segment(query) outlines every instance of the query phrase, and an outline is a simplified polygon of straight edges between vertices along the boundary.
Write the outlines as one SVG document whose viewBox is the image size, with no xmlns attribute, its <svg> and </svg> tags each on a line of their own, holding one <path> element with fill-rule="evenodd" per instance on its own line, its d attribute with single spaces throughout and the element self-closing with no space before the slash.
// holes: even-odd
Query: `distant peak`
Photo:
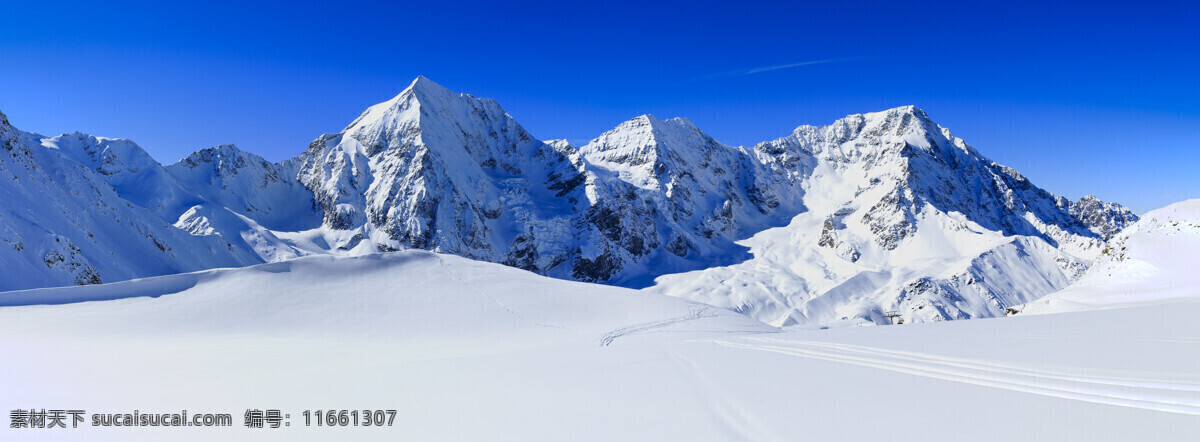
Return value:
<svg viewBox="0 0 1200 442">
<path fill-rule="evenodd" d="M 666 121 L 678 125 L 685 127 L 694 129 L 699 130 L 698 126 L 697 126 L 689 119 L 685 117 L 676 117 Z"/>
<path fill-rule="evenodd" d="M 556 148 L 575 148 L 572 143 L 566 139 L 553 139 L 544 141 L 544 143 Z"/>
<path fill-rule="evenodd" d="M 879 112 L 864 114 L 864 116 L 871 116 L 876 115 L 892 117 L 893 116 L 904 116 L 906 115 L 916 117 L 923 120 L 929 120 L 929 118 L 925 111 L 914 105 L 906 105 L 889 109 Z"/>
<path fill-rule="evenodd" d="M 439 106 L 461 96 L 423 76 L 418 76 L 401 92 L 389 100 L 370 106 L 341 132 L 351 132 L 359 128 L 370 126 L 380 121 L 396 117 L 398 111 L 414 102 L 422 106 Z"/>
<path fill-rule="evenodd" d="M 217 155 L 229 155 L 241 153 L 243 151 L 235 145 L 236 144 L 223 144 L 198 150 L 192 154 L 193 156 L 198 154 Z"/>
<path fill-rule="evenodd" d="M 645 133 L 652 138 L 658 137 L 668 133 L 695 133 L 703 137 L 708 137 L 706 134 L 687 118 L 677 117 L 665 120 L 660 119 L 651 114 L 647 113 L 638 116 L 624 122 L 607 133 L 619 133 L 624 132 Z"/>
<path fill-rule="evenodd" d="M 237 158 L 245 156 L 251 158 L 256 158 L 256 155 L 243 151 L 234 144 L 224 144 L 198 150 L 194 152 L 181 161 L 189 164 L 193 166 L 202 163 L 216 162 L 233 158 Z"/>
<path fill-rule="evenodd" d="M 921 109 L 914 105 L 907 105 L 876 112 L 849 115 L 834 122 L 830 127 L 849 127 L 854 128 L 854 132 L 861 131 L 866 127 L 880 125 L 887 127 L 897 126 L 902 127 L 912 127 L 931 132 L 941 132 L 941 128 Z M 820 127 L 804 125 L 797 128 L 796 132 L 818 129 Z"/>
<path fill-rule="evenodd" d="M 669 126 L 695 128 L 696 127 L 689 119 L 682 117 L 676 117 L 668 119 L 660 119 L 652 114 L 646 113 L 633 118 L 623 124 L 642 125 L 648 125 L 655 128 L 660 128 L 664 126 Z"/>
<path fill-rule="evenodd" d="M 403 92 L 411 92 L 419 96 L 425 94 L 437 94 L 441 95 L 448 94 L 454 95 L 454 93 L 448 89 L 422 75 L 415 78 Z"/>
<path fill-rule="evenodd" d="M 623 126 L 626 127 L 651 127 L 663 121 L 654 116 L 654 115 L 647 113 L 632 118 L 618 125 L 618 128 Z"/>
</svg>

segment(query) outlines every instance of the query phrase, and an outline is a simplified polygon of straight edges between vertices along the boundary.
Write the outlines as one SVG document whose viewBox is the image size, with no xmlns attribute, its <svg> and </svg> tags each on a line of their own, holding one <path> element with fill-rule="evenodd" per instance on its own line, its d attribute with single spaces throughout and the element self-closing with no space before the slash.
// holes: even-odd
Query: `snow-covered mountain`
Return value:
<svg viewBox="0 0 1200 442">
<path fill-rule="evenodd" d="M 42 152 L 84 167 L 129 207 L 142 209 L 173 225 L 171 234 L 219 245 L 233 262 L 181 258 L 189 269 L 284 260 L 311 254 L 359 255 L 405 249 L 423 249 L 512 266 L 558 278 L 639 288 L 729 308 L 775 325 L 933 321 L 1002 315 L 1006 309 L 1068 286 L 1086 269 L 1107 239 L 1138 218 L 1122 206 L 1088 197 L 1073 202 L 1038 188 L 1014 170 L 994 163 L 913 106 L 850 116 L 824 127 L 801 126 L 788 136 L 749 148 L 724 145 L 687 120 L 638 116 L 578 147 L 561 140 L 539 142 L 493 100 L 454 93 L 421 76 L 396 97 L 367 109 L 339 133 L 321 135 L 296 159 L 276 164 L 228 145 L 202 150 L 169 167 L 160 166 L 133 142 L 73 134 L 50 138 L 24 134 Z M 101 274 L 104 281 L 140 276 L 143 272 Z M 24 287 L 60 284 L 42 281 L 14 285 Z"/>
<path fill-rule="evenodd" d="M 111 282 L 140 277 L 192 271 L 215 267 L 242 266 L 259 262 L 253 255 L 235 248 L 215 237 L 198 237 L 173 227 L 165 219 L 163 214 L 194 200 L 172 184 L 169 175 L 132 142 L 72 134 L 51 138 L 15 130 L 0 113 L 0 213 L 0 290 Z"/>
<path fill-rule="evenodd" d="M 429 249 L 532 269 L 547 270 L 566 260 L 572 231 L 569 218 L 573 211 L 569 185 L 576 175 L 563 153 L 533 138 L 493 101 L 453 93 L 422 77 L 394 98 L 369 108 L 340 133 L 323 135 L 311 143 L 300 164 L 298 179 L 315 194 L 326 229 L 354 233 L 328 239 L 329 248 L 366 253 L 410 248 Z"/>
<path fill-rule="evenodd" d="M 789 136 L 754 147 L 755 156 L 770 169 L 800 183 L 806 208 L 785 227 L 763 231 L 746 242 L 755 258 L 736 265 L 662 277 L 651 290 L 731 308 L 776 325 L 823 324 L 842 321 L 883 323 L 934 321 L 1003 315 L 1004 310 L 1065 287 L 1081 274 L 1111 231 L 1137 218 L 1121 206 L 1098 203 L 1091 197 L 1072 204 L 1034 186 L 1016 171 L 992 162 L 948 130 L 936 125 L 922 110 L 909 106 L 871 114 L 852 115 L 825 127 L 801 126 Z"/>
<path fill-rule="evenodd" d="M 1161 304 L 1166 302 L 1186 300 L 1192 302 L 1200 296 L 1200 274 L 1195 269 L 1200 260 L 1200 200 L 1192 199 L 1148 212 L 1139 220 L 1109 240 L 1092 267 L 1076 282 L 1065 289 L 1024 305 L 1011 308 L 1009 314 L 1037 314 Z"/>
<path fill-rule="evenodd" d="M 765 228 L 783 224 L 793 215 L 803 210 L 802 191 L 795 182 L 768 170 L 744 148 L 727 146 L 715 140 L 686 119 L 679 118 L 663 121 L 651 115 L 643 115 L 623 123 L 580 148 L 576 161 L 587 176 L 585 190 L 590 204 L 588 219 L 598 225 L 606 238 L 620 240 L 624 247 L 602 251 L 594 262 L 608 263 L 613 273 L 635 269 L 634 276 L 605 277 L 603 272 L 591 276 L 596 280 L 612 280 L 634 286 L 646 285 L 653 276 L 738 262 L 747 258 L 746 249 L 735 242 Z"/>
<path fill-rule="evenodd" d="M 223 145 L 198 151 L 178 162 L 166 167 L 166 171 L 188 192 L 200 197 L 204 200 L 229 209 L 273 230 L 284 231 L 297 231 L 315 228 L 320 225 L 321 216 L 315 205 L 313 194 L 296 180 L 299 158 L 279 163 L 272 163 L 259 156 L 241 150 L 233 145 Z"/>
<path fill-rule="evenodd" d="M 331 249 L 358 253 L 419 248 L 505 264 L 557 277 L 584 281 L 646 285 L 652 276 L 670 272 L 704 268 L 745 250 L 731 242 L 769 224 L 766 216 L 785 201 L 798 208 L 798 199 L 775 196 L 788 190 L 788 183 L 760 182 L 759 167 L 744 149 L 723 146 L 685 120 L 661 121 L 651 116 L 637 117 L 578 149 L 565 142 L 544 143 L 533 138 L 494 101 L 454 93 L 421 76 L 392 100 L 370 107 L 340 133 L 323 135 L 313 142 L 303 156 L 298 179 L 314 193 L 324 214 L 325 241 Z"/>
</svg>

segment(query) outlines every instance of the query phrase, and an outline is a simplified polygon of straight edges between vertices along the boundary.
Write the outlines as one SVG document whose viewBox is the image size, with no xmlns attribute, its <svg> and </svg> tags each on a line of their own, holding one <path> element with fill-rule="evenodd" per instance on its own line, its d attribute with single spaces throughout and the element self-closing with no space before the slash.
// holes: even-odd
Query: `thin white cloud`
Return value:
<svg viewBox="0 0 1200 442">
<path fill-rule="evenodd" d="M 829 59 L 805 61 L 778 65 L 757 67 L 711 74 L 695 78 L 696 80 L 716 78 L 721 78 L 742 76 L 777 70 L 814 65 L 827 64 L 870 59 L 883 58 L 879 56 L 858 56 L 854 57 L 846 57 Z"/>
<path fill-rule="evenodd" d="M 746 75 L 776 70 L 802 66 L 833 63 L 841 60 L 838 59 L 830 59 L 828 60 L 823 60 L 809 61 L 772 66 L 761 67 L 748 70 L 742 75 Z"/>
</svg>

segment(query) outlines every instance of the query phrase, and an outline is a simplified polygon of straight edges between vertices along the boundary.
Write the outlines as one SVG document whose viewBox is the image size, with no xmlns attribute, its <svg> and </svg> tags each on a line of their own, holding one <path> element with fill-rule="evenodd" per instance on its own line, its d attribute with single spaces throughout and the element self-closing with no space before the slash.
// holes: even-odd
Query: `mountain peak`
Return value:
<svg viewBox="0 0 1200 442">
<path fill-rule="evenodd" d="M 15 130 L 11 125 L 8 120 L 5 114 L 0 111 L 0 136 L 10 136 Z"/>
<path fill-rule="evenodd" d="M 660 119 L 651 114 L 647 113 L 638 116 L 624 122 L 605 134 L 624 132 L 642 133 L 649 137 L 656 138 L 666 136 L 666 134 L 681 131 L 694 133 L 703 137 L 707 137 L 707 135 L 693 123 L 686 118 L 680 117 L 671 118 L 666 120 Z"/>
<path fill-rule="evenodd" d="M 863 114 L 859 114 L 868 121 L 878 121 L 890 123 L 899 121 L 903 124 L 913 121 L 928 125 L 937 126 L 925 111 L 914 105 L 906 105 L 877 112 Z"/>
<path fill-rule="evenodd" d="M 225 154 L 234 154 L 244 152 L 234 144 L 228 143 L 206 148 L 201 151 L 208 151 L 220 153 Z"/>
<path fill-rule="evenodd" d="M 646 113 L 633 118 L 629 120 L 629 122 L 650 123 L 661 123 L 662 120 L 649 113 Z"/>
<path fill-rule="evenodd" d="M 719 144 L 687 119 L 677 118 L 662 120 L 650 114 L 644 114 L 626 121 L 609 131 L 594 139 L 581 149 L 589 160 L 602 163 L 617 163 L 631 166 L 659 168 L 663 160 L 671 155 L 681 155 L 690 156 Z"/>
<path fill-rule="evenodd" d="M 371 128 L 388 128 L 395 125 L 396 121 L 417 118 L 416 109 L 422 107 L 444 107 L 449 106 L 457 99 L 470 96 L 455 93 L 423 76 L 418 76 L 400 93 L 391 99 L 371 106 L 364 111 L 350 124 L 341 132 L 346 133 L 357 132 Z"/>
<path fill-rule="evenodd" d="M 410 92 L 415 95 L 417 95 L 419 99 L 428 96 L 435 95 L 439 96 L 452 95 L 458 95 L 446 88 L 422 75 L 415 78 L 410 84 L 400 95 Z"/>
<path fill-rule="evenodd" d="M 216 146 L 210 147 L 198 150 L 179 162 L 193 165 L 205 162 L 210 162 L 215 159 L 230 158 L 234 158 L 246 155 L 255 156 L 238 148 L 235 144 L 223 144 Z"/>
</svg>

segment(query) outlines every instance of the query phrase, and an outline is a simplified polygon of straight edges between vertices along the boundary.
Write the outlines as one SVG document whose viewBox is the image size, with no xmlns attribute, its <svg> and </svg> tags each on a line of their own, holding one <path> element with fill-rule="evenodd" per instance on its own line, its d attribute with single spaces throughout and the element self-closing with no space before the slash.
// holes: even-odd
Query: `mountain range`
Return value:
<svg viewBox="0 0 1200 442">
<path fill-rule="evenodd" d="M 108 282 L 221 267 L 237 267 L 321 254 L 357 256 L 408 249 L 421 249 L 508 265 L 555 278 L 631 287 L 723 307 L 776 326 L 880 324 L 991 317 L 1064 288 L 1079 278 L 1118 233 L 1139 218 L 1126 208 L 1088 196 L 1074 202 L 1037 187 L 1015 170 L 995 163 L 913 106 L 845 117 L 826 126 L 801 126 L 785 137 L 748 147 L 723 145 L 686 119 L 637 116 L 581 146 L 533 137 L 493 100 L 457 94 L 421 76 L 396 97 L 368 108 L 339 133 L 320 135 L 299 156 L 276 164 L 229 144 L 202 150 L 172 165 L 159 164 L 134 142 L 76 133 L 50 137 L 17 130 L 0 114 L 0 264 L 6 271 L 0 291 Z"/>
</svg>

